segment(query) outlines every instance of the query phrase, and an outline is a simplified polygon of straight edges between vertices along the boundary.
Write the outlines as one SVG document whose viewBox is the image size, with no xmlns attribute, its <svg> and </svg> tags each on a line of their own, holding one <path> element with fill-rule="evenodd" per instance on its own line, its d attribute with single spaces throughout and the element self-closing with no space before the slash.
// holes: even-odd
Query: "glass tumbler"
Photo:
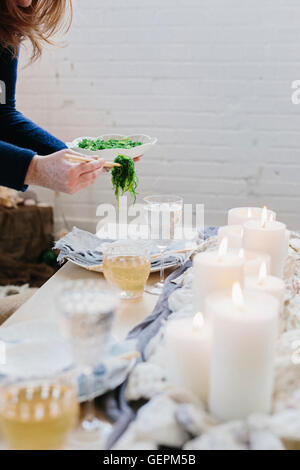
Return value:
<svg viewBox="0 0 300 470">
<path fill-rule="evenodd" d="M 61 313 L 61 326 L 63 332 L 70 344 L 75 364 L 86 379 L 86 395 L 87 399 L 84 416 L 79 429 L 74 433 L 71 443 L 89 448 L 94 445 L 101 449 L 103 441 L 110 430 L 110 425 L 98 419 L 93 398 L 97 395 L 95 384 L 94 370 L 101 362 L 109 344 L 113 320 L 118 298 L 116 294 L 109 287 L 104 288 L 99 281 L 83 281 L 66 282 L 63 286 L 58 301 L 59 308 Z"/>
<path fill-rule="evenodd" d="M 29 379 L 7 378 L 0 382 L 0 427 L 5 440 L 10 448 L 16 450 L 57 450 L 63 448 L 69 434 L 77 422 L 79 411 L 76 388 L 71 380 L 66 377 L 47 377 L 47 379 Z"/>
<path fill-rule="evenodd" d="M 121 291 L 120 295 L 122 299 L 133 299 L 141 297 L 143 294 L 146 282 L 149 276 L 151 264 L 150 257 L 151 245 L 149 242 L 124 240 L 102 245 L 103 253 L 103 272 L 108 282 L 118 287 Z"/>
</svg>

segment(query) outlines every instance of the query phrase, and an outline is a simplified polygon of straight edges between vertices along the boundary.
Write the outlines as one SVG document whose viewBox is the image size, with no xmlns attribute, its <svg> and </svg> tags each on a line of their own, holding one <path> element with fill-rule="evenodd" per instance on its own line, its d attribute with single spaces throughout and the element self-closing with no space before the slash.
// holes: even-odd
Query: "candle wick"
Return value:
<svg viewBox="0 0 300 470">
<path fill-rule="evenodd" d="M 261 275 L 260 277 L 259 275 L 258 284 L 261 286 L 265 285 L 266 280 L 266 276 L 265 275 Z"/>
<path fill-rule="evenodd" d="M 236 305 L 237 310 L 241 313 L 244 313 L 245 311 L 245 307 L 244 302 L 242 305 L 242 303 L 238 305 Z"/>
</svg>

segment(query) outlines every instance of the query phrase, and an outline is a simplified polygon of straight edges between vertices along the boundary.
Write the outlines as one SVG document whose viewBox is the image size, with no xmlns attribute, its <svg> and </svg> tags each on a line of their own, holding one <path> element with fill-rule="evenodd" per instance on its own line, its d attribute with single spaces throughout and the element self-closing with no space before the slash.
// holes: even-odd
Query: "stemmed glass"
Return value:
<svg viewBox="0 0 300 470">
<path fill-rule="evenodd" d="M 100 447 L 111 428 L 109 424 L 99 420 L 96 416 L 94 399 L 95 391 L 94 370 L 96 366 L 100 364 L 101 358 L 107 347 L 109 341 L 117 299 L 114 291 L 107 288 L 101 289 L 100 281 L 75 281 L 66 283 L 63 287 L 58 301 L 61 314 L 62 331 L 67 337 L 71 346 L 74 361 L 86 380 L 86 393 L 87 399 L 85 413 L 80 426 L 73 434 L 70 442 L 82 446 Z"/>
<path fill-rule="evenodd" d="M 182 220 L 183 202 L 182 198 L 180 196 L 172 195 L 154 195 L 143 198 L 145 203 L 144 208 L 147 221 L 150 232 L 150 239 L 155 241 L 160 251 L 161 264 L 160 265 L 160 281 L 152 286 L 146 288 L 146 292 L 157 295 L 162 293 L 164 285 L 164 261 L 166 248 L 176 237 L 177 230 L 181 227 Z"/>
</svg>

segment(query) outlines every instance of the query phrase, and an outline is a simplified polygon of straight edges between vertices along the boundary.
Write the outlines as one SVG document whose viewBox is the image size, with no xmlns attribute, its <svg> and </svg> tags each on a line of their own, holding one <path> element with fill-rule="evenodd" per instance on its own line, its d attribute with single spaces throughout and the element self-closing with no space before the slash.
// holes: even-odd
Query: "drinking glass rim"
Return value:
<svg viewBox="0 0 300 470">
<path fill-rule="evenodd" d="M 148 240 L 137 240 L 125 239 L 123 240 L 118 240 L 108 243 L 103 243 L 101 246 L 101 250 L 103 254 L 103 258 L 107 256 L 120 256 L 124 257 L 131 256 L 139 256 L 150 257 L 150 254 L 153 247 L 152 241 Z M 121 252 L 124 247 L 124 253 L 120 252 L 121 253 L 113 253 L 114 249 L 118 249 L 119 247 Z M 128 249 L 128 253 L 126 253 L 126 249 Z M 132 250 L 132 253 L 129 252 Z"/>
<path fill-rule="evenodd" d="M 47 374 L 46 371 L 44 374 L 40 374 L 22 375 L 22 373 L 14 373 L 0 374 L 0 391 L 6 388 L 14 385 L 19 386 L 25 385 L 29 387 L 39 386 L 46 385 L 55 385 L 60 384 L 67 385 L 71 385 L 76 388 L 76 375 L 74 375 L 76 370 L 73 364 L 66 368 L 58 371 Z"/>
<path fill-rule="evenodd" d="M 82 278 L 80 279 L 70 280 L 64 281 L 60 287 L 58 294 L 58 297 L 65 293 L 70 292 L 94 290 L 99 293 L 109 296 L 113 298 L 115 293 L 113 289 L 106 285 L 101 285 L 101 280 L 90 279 L 86 279 Z"/>
<path fill-rule="evenodd" d="M 89 316 L 103 314 L 103 321 L 108 320 L 116 310 L 118 303 L 118 297 L 116 289 L 108 285 L 102 286 L 99 283 L 99 281 L 93 280 L 78 279 L 73 281 L 66 281 L 61 287 L 58 295 L 56 301 L 57 306 L 60 312 L 64 316 L 79 314 L 76 312 L 70 313 L 63 305 L 63 301 L 67 299 L 68 295 L 76 292 L 81 293 L 87 293 L 90 289 L 95 290 L 96 293 L 105 296 L 111 300 L 111 305 L 105 310 L 104 308 L 100 308 L 100 311 L 90 311 L 88 314 Z"/>
<path fill-rule="evenodd" d="M 159 204 L 168 203 L 179 204 L 183 204 L 183 197 L 173 194 L 154 194 L 156 195 L 152 195 L 144 197 L 143 200 L 146 204 Z M 157 200 L 158 201 L 152 200 L 150 199 L 159 198 L 163 199 L 161 201 Z M 171 200 L 167 201 L 163 201 L 164 198 L 168 198 Z"/>
</svg>

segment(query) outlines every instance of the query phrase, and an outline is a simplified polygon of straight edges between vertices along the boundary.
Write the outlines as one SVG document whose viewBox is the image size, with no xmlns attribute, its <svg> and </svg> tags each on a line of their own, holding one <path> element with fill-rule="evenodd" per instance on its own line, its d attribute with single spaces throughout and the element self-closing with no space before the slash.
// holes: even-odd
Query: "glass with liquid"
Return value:
<svg viewBox="0 0 300 470">
<path fill-rule="evenodd" d="M 0 387 L 0 425 L 3 436 L 11 449 L 18 450 L 54 450 L 63 448 L 69 434 L 76 424 L 78 418 L 79 410 L 76 388 L 70 381 L 65 380 L 47 379 L 47 381 L 39 380 L 35 380 L 27 382 L 19 381 L 5 381 Z"/>
<path fill-rule="evenodd" d="M 109 244 L 105 244 L 103 248 L 103 271 L 106 279 L 112 284 L 116 285 L 121 291 L 121 298 L 126 299 L 134 299 L 142 296 L 144 291 L 145 285 L 150 273 L 151 262 L 150 261 L 150 246 L 148 242 L 134 241 L 120 241 Z"/>
<path fill-rule="evenodd" d="M 180 196 L 172 195 L 154 195 L 144 198 L 144 213 L 149 229 L 149 238 L 155 242 L 160 251 L 160 281 L 153 285 L 147 288 L 147 292 L 155 295 L 159 295 L 162 293 L 164 286 L 164 258 L 166 249 L 173 240 L 180 237 L 180 233 L 182 226 L 183 201 Z"/>
</svg>

